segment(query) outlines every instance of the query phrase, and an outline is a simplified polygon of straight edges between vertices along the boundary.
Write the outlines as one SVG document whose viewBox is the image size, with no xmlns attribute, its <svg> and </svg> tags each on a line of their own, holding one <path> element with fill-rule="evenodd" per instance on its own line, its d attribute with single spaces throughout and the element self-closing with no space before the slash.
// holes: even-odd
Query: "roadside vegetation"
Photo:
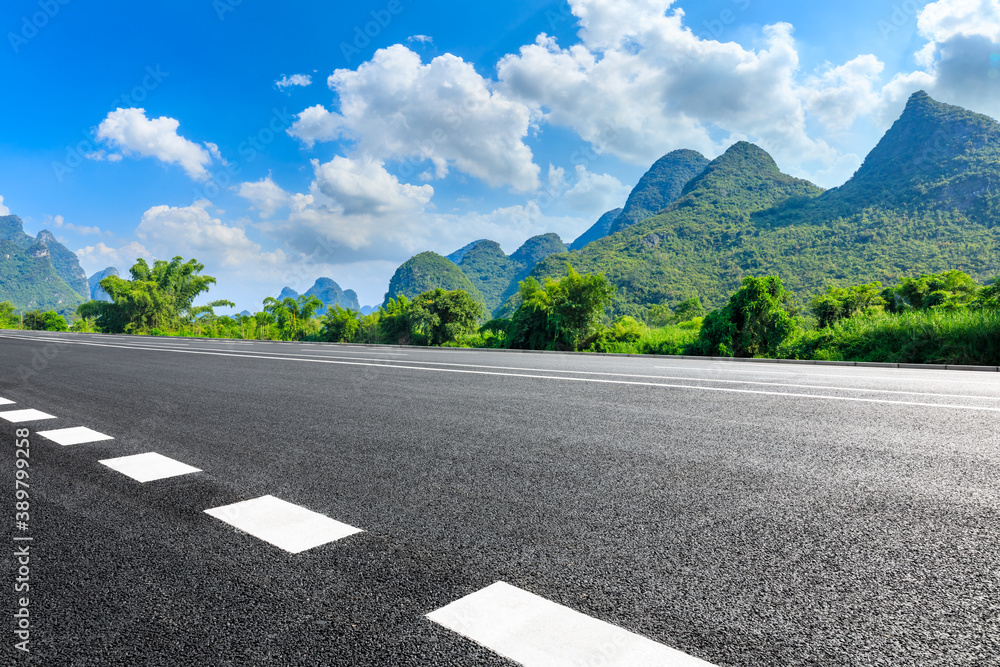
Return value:
<svg viewBox="0 0 1000 667">
<path fill-rule="evenodd" d="M 567 264 L 564 276 L 539 282 L 531 276 L 520 283 L 511 317 L 488 320 L 481 301 L 463 290 L 430 289 L 412 299 L 400 295 L 369 315 L 334 306 L 321 313 L 323 304 L 316 296 L 264 300 L 260 312 L 218 316 L 215 309 L 235 307 L 229 300 L 215 300 L 196 307 L 192 302 L 215 285 L 215 277 L 202 275 L 203 264 L 178 257 L 149 265 L 141 259 L 131 268 L 129 280 L 114 275 L 100 282 L 112 300 L 82 303 L 71 327 L 57 312 L 17 311 L 9 302 L 0 303 L 0 327 L 10 329 L 117 333 L 258 340 L 291 340 L 365 344 L 385 344 L 645 354 L 925 363 L 1000 365 L 1000 277 L 983 286 L 959 270 L 909 277 L 888 288 L 879 282 L 828 288 L 805 305 L 796 301 L 777 276 L 747 277 L 723 307 L 707 312 L 696 295 L 672 307 L 657 303 L 641 313 L 611 318 L 619 298 L 614 286 L 602 274 L 582 275 Z"/>
</svg>

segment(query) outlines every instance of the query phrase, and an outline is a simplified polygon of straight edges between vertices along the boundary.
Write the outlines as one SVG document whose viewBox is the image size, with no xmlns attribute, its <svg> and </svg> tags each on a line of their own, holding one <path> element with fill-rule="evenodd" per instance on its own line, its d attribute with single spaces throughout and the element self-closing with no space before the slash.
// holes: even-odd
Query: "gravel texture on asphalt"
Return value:
<svg viewBox="0 0 1000 667">
<path fill-rule="evenodd" d="M 4 646 L 14 665 L 503 665 L 511 663 L 426 619 L 426 614 L 500 580 L 717 665 L 999 665 L 1000 642 L 1000 375 L 993 373 L 800 366 L 571 355 L 529 355 L 409 348 L 377 348 L 0 332 L 0 396 L 17 402 L 0 410 L 33 408 L 58 416 L 31 427 L 31 658 Z M 366 531 L 292 555 L 204 514 L 204 510 L 270 494 Z M 97 461 L 154 451 L 204 472 L 140 484 Z M 116 439 L 62 447 L 35 434 L 37 430 L 88 426 Z M 14 513 L 14 424 L 0 423 L 8 512 Z M 14 580 L 13 549 L 4 547 L 8 587 Z"/>
</svg>

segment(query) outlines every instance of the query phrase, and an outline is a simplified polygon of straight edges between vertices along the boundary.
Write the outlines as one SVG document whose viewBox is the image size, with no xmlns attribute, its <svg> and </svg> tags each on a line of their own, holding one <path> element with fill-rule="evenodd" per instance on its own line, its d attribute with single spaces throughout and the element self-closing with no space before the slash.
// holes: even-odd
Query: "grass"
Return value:
<svg viewBox="0 0 1000 667">
<path fill-rule="evenodd" d="M 881 313 L 858 316 L 840 321 L 827 329 L 807 332 L 787 346 L 787 356 L 805 359 L 905 363 L 988 365 L 1000 365 L 1000 310 L 956 310 L 933 309 L 928 311 L 914 311 L 898 314 Z"/>
</svg>

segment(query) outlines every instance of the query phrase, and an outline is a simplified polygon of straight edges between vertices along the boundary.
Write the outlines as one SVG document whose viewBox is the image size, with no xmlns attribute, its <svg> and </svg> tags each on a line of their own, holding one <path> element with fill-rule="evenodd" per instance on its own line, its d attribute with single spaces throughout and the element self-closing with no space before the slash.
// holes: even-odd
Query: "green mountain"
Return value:
<svg viewBox="0 0 1000 667">
<path fill-rule="evenodd" d="M 337 305 L 349 310 L 360 311 L 361 309 L 356 292 L 352 290 L 343 290 L 336 282 L 329 278 L 320 277 L 310 289 L 305 292 L 304 296 L 315 296 L 324 303 L 319 312 L 325 313 L 328 308 Z M 277 297 L 279 301 L 289 298 L 296 299 L 300 296 L 296 291 L 286 286 Z"/>
<path fill-rule="evenodd" d="M 60 274 L 56 267 L 56 263 L 65 270 L 72 267 L 67 254 L 73 254 L 47 232 L 42 232 L 36 240 L 23 231 L 23 222 L 16 216 L 1 216 L 0 221 L 0 301 L 9 301 L 21 310 L 53 310 L 65 316 L 75 315 L 75 310 L 89 295 L 89 288 L 84 275 L 82 294 L 75 291 Z M 74 268 L 80 268 L 77 261 Z"/>
<path fill-rule="evenodd" d="M 522 279 L 527 276 L 538 262 L 552 254 L 566 252 L 567 248 L 558 235 L 553 232 L 529 238 L 521 247 L 510 256 L 511 261 L 515 264 Z"/>
<path fill-rule="evenodd" d="M 88 279 L 88 283 L 90 290 L 90 299 L 110 302 L 111 298 L 99 285 L 100 281 L 109 276 L 120 276 L 118 270 L 114 267 L 109 267 L 94 274 Z"/>
<path fill-rule="evenodd" d="M 566 253 L 568 249 L 557 234 L 552 233 L 531 237 L 516 251 L 510 257 L 516 270 L 512 279 L 500 296 L 499 304 L 494 310 L 494 316 L 507 316 L 511 313 L 509 299 L 519 291 L 519 283 L 529 276 L 538 263 L 550 256 Z"/>
<path fill-rule="evenodd" d="M 597 222 L 573 242 L 569 247 L 570 250 L 576 250 L 585 246 L 589 243 L 604 237 L 608 235 L 615 220 L 619 217 L 623 210 L 622 208 L 617 208 L 602 215 Z"/>
<path fill-rule="evenodd" d="M 460 289 L 466 291 L 478 302 L 485 306 L 485 300 L 480 292 L 458 266 L 446 258 L 433 252 L 424 252 L 413 257 L 398 268 L 390 281 L 389 288 L 382 305 L 386 306 L 390 299 L 403 295 L 411 299 L 427 291 L 440 288 L 450 291 Z"/>
<path fill-rule="evenodd" d="M 461 263 L 468 251 L 486 240 L 480 240 L 474 241 L 446 256 L 446 258 L 457 265 Z"/>
<path fill-rule="evenodd" d="M 482 295 L 487 309 L 491 312 L 501 304 L 501 297 L 515 278 L 519 270 L 518 265 L 505 254 L 497 242 L 488 240 L 480 240 L 462 250 L 462 258 L 458 264 L 459 268 Z"/>
<path fill-rule="evenodd" d="M 41 230 L 29 251 L 34 252 L 42 252 L 47 251 L 54 268 L 59 276 L 80 296 L 86 298 L 90 297 L 90 289 L 87 276 L 80 265 L 77 255 L 59 242 L 52 233 L 47 230 Z"/>
<path fill-rule="evenodd" d="M 789 290 L 803 300 L 819 293 L 827 286 L 879 281 L 893 283 L 903 276 L 959 269 L 983 282 L 1000 273 L 1000 123 L 988 117 L 940 103 L 921 92 L 913 95 L 901 116 L 847 184 L 825 192 L 809 183 L 782 174 L 769 155 L 753 144 L 737 143 L 685 186 L 680 197 L 664 211 L 572 253 L 550 256 L 532 271 L 537 278 L 562 275 L 568 260 L 578 272 L 603 272 L 619 289 L 616 312 L 641 315 L 650 304 L 673 304 L 697 294 L 709 306 L 722 306 L 746 275 L 779 274 Z"/>
<path fill-rule="evenodd" d="M 666 155 L 657 161 L 645 174 L 631 193 L 622 212 L 610 227 L 609 233 L 618 232 L 651 216 L 666 208 L 680 197 L 685 186 L 694 178 L 703 172 L 710 161 L 699 153 L 692 150 L 677 150 Z"/>
<path fill-rule="evenodd" d="M 837 204 L 844 208 L 880 204 L 887 207 L 932 208 L 963 211 L 980 218 L 996 220 L 1000 182 L 997 177 L 1000 170 L 1000 124 L 990 117 L 936 101 L 921 91 L 911 96 L 902 115 L 868 156 L 860 169 L 848 183 L 829 192 L 825 205 Z"/>
<path fill-rule="evenodd" d="M 567 252 L 567 248 L 557 234 L 549 233 L 530 238 L 510 256 L 506 255 L 498 243 L 490 240 L 474 241 L 444 258 L 430 251 L 419 254 L 402 265 L 393 277 L 384 304 L 401 292 L 410 299 L 425 291 L 439 287 L 447 290 L 464 289 L 485 306 L 487 314 L 497 312 L 508 298 L 518 290 L 518 282 L 528 276 L 538 262 L 551 254 Z"/>
</svg>

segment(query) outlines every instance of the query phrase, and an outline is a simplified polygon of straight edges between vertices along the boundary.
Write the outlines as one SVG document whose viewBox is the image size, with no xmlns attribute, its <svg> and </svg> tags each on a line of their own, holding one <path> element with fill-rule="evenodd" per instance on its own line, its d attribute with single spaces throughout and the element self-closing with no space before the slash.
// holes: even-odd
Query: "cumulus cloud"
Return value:
<svg viewBox="0 0 1000 667">
<path fill-rule="evenodd" d="M 407 38 L 407 42 L 411 43 L 414 42 L 427 44 L 428 43 L 433 43 L 433 38 L 427 35 L 417 34 Z"/>
<path fill-rule="evenodd" d="M 5 216 L 10 215 L 10 209 L 3 204 L 3 196 L 0 196 L 0 216 Z"/>
<path fill-rule="evenodd" d="M 631 189 L 611 174 L 592 174 L 582 165 L 577 165 L 576 170 L 577 180 L 573 187 L 566 191 L 564 198 L 566 202 L 572 209 L 591 216 L 603 214 L 607 211 L 624 205 Z"/>
<path fill-rule="evenodd" d="M 288 130 L 288 134 L 300 140 L 306 147 L 311 148 L 318 142 L 332 141 L 339 136 L 343 128 L 342 117 L 338 114 L 330 112 L 323 105 L 315 105 L 302 111 Z"/>
<path fill-rule="evenodd" d="M 995 0 L 941 0 L 927 4 L 918 16 L 918 28 L 921 34 L 935 44 L 940 44 L 957 37 L 983 37 L 994 43 L 1000 42 L 1000 4 Z"/>
<path fill-rule="evenodd" d="M 176 164 L 182 167 L 190 177 L 199 180 L 206 180 L 210 177 L 207 168 L 212 162 L 211 148 L 207 149 L 177 134 L 179 121 L 170 117 L 147 118 L 145 110 L 141 108 L 118 109 L 107 116 L 98 127 L 97 138 L 125 154 L 143 157 L 152 157 L 168 164 Z"/>
<path fill-rule="evenodd" d="M 312 264 L 325 265 L 366 262 L 386 262 L 398 264 L 416 253 L 429 250 L 447 254 L 476 238 L 491 238 L 513 251 L 529 236 L 552 231 L 571 236 L 585 226 L 586 219 L 546 214 L 554 199 L 547 193 L 522 205 L 500 208 L 488 213 L 439 213 L 430 205 L 434 190 L 430 185 L 415 186 L 402 183 L 378 161 L 338 157 L 326 163 L 313 161 L 314 179 L 307 193 L 289 194 L 268 178 L 256 183 L 243 184 L 238 191 L 259 210 L 263 205 L 275 210 L 287 208 L 287 216 L 259 223 L 260 228 L 275 240 L 284 244 L 291 253 L 304 257 Z M 562 187 L 562 169 L 552 168 L 549 176 L 557 186 Z"/>
<path fill-rule="evenodd" d="M 93 246 L 87 246 L 76 251 L 82 266 L 89 275 L 110 266 L 117 268 L 121 274 L 127 275 L 129 269 L 141 258 L 149 260 L 153 259 L 153 255 L 140 243 L 134 241 L 117 248 L 109 246 L 102 241 Z"/>
<path fill-rule="evenodd" d="M 285 254 L 280 250 L 273 252 L 263 252 L 260 244 L 251 240 L 242 228 L 225 224 L 220 219 L 212 217 L 208 211 L 211 202 L 203 200 L 187 207 L 154 206 L 145 212 L 136 231 L 137 237 L 162 255 L 179 255 L 189 258 L 193 257 L 204 263 L 231 269 L 239 268 L 249 272 L 258 271 L 262 266 L 279 264 L 285 260 Z"/>
<path fill-rule="evenodd" d="M 671 149 L 692 148 L 711 155 L 726 147 L 717 140 L 721 136 L 730 141 L 746 136 L 776 155 L 782 164 L 798 165 L 809 159 L 828 164 L 837 158 L 836 152 L 823 140 L 811 136 L 808 130 L 809 98 L 819 101 L 824 94 L 848 108 L 854 103 L 847 99 L 852 84 L 870 80 L 870 72 L 878 67 L 868 59 L 850 63 L 810 82 L 810 96 L 800 83 L 799 60 L 791 26 L 783 23 L 763 27 L 761 47 L 754 50 L 697 36 L 684 23 L 684 11 L 672 8 L 673 0 L 570 0 L 571 9 L 579 22 L 581 43 L 563 49 L 554 38 L 544 35 L 498 64 L 499 91 L 541 112 L 548 123 L 571 129 L 601 152 L 613 154 L 629 163 L 647 165 Z"/>
<path fill-rule="evenodd" d="M 284 76 L 279 80 L 275 82 L 275 86 L 282 90 L 292 87 L 307 87 L 311 85 L 313 81 L 311 75 L 299 74 L 295 74 L 290 76 Z"/>
<path fill-rule="evenodd" d="M 338 156 L 328 163 L 320 164 L 317 159 L 312 162 L 316 177 L 315 183 L 320 192 L 338 203 L 346 215 L 360 215 L 369 214 L 380 216 L 406 213 L 426 206 L 435 192 L 431 185 L 415 186 L 401 183 L 397 177 L 387 172 L 383 163 L 367 157 L 355 160 Z"/>
<path fill-rule="evenodd" d="M 851 127 L 858 118 L 869 113 L 879 105 L 881 91 L 878 87 L 881 74 L 885 65 L 873 55 L 862 55 L 840 66 L 828 65 L 824 72 L 808 78 L 803 89 L 803 100 L 809 112 L 817 118 L 830 130 L 845 130 Z"/>
<path fill-rule="evenodd" d="M 290 194 L 277 185 L 270 175 L 257 182 L 246 182 L 241 184 L 237 191 L 238 195 L 250 201 L 253 208 L 257 210 L 260 218 L 268 218 L 272 216 L 280 209 L 288 206 L 291 200 Z"/>
<path fill-rule="evenodd" d="M 908 93 L 919 87 L 944 101 L 968 107 L 1000 117 L 1000 64 L 992 59 L 1000 50 L 1000 0 L 940 0 L 926 5 L 918 14 L 918 31 L 928 41 L 915 57 L 922 70 L 897 75 L 886 87 L 884 95 L 889 117 L 899 110 Z"/>
<path fill-rule="evenodd" d="M 342 139 L 353 141 L 355 153 L 383 161 L 396 160 L 407 162 L 415 174 L 422 170 L 416 166 L 429 161 L 436 179 L 445 177 L 451 168 L 480 179 L 494 187 L 509 186 L 518 191 L 530 191 L 538 188 L 540 168 L 534 164 L 532 151 L 524 142 L 532 123 L 532 112 L 526 105 L 516 102 L 493 90 L 492 82 L 480 76 L 472 65 L 451 54 L 438 57 L 425 66 L 418 55 L 401 44 L 377 51 L 372 60 L 354 70 L 338 69 L 327 81 L 339 100 L 339 112 L 314 106 L 302 112 L 288 132 L 308 146 L 315 142 Z"/>
</svg>

